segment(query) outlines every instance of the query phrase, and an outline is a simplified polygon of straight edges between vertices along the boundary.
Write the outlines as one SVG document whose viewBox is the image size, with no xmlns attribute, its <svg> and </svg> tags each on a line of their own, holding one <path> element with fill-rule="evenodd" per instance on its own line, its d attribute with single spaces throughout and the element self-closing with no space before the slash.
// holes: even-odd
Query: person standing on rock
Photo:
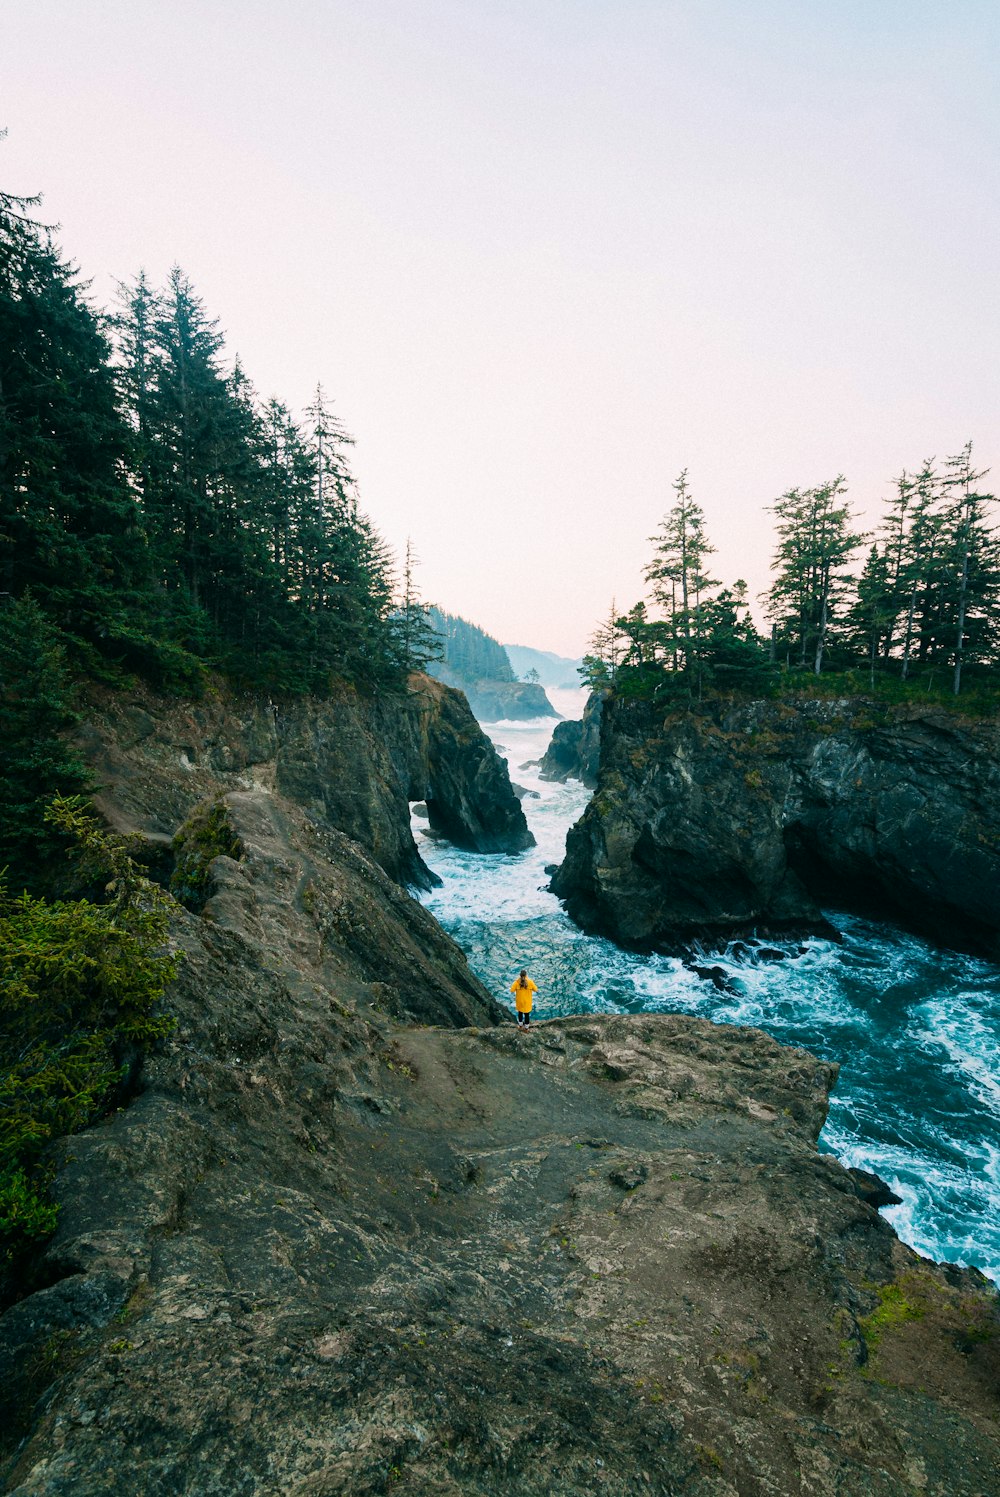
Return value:
<svg viewBox="0 0 1000 1497">
<path fill-rule="evenodd" d="M 510 990 L 515 996 L 515 1002 L 518 1026 L 522 1028 L 528 1028 L 533 1004 L 533 996 L 538 987 L 528 975 L 526 969 L 521 969 L 519 976 L 511 986 Z"/>
</svg>

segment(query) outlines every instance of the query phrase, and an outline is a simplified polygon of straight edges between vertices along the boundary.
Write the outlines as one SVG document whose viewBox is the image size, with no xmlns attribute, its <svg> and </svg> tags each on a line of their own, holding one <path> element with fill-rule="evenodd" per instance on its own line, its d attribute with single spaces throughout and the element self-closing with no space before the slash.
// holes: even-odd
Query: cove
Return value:
<svg viewBox="0 0 1000 1497">
<path fill-rule="evenodd" d="M 710 959 L 724 970 L 735 993 L 721 993 L 674 958 L 637 955 L 577 929 L 549 889 L 545 867 L 562 860 L 566 830 L 581 813 L 591 793 L 578 783 L 546 783 L 536 767 L 552 733 L 552 720 L 483 724 L 508 764 L 513 782 L 529 791 L 522 803 L 537 845 L 521 854 L 489 856 L 467 853 L 413 825 L 422 856 L 443 882 L 420 899 L 462 947 L 474 971 L 502 1002 L 519 968 L 526 965 L 540 988 L 535 1012 L 540 1019 L 583 1013 L 683 1012 L 720 1022 L 760 1027 L 781 1042 L 802 1046 L 842 1067 L 819 1146 L 848 1164 L 876 1172 L 890 1184 L 903 1203 L 882 1212 L 904 1241 L 930 1258 L 976 1267 L 1000 1284 L 1000 968 L 986 961 L 935 947 L 894 927 L 831 910 L 825 912 L 843 941 L 774 942 L 785 960 L 753 963 L 730 951 Z M 568 717 L 580 716 L 584 694 L 549 692 L 554 704 Z"/>
</svg>

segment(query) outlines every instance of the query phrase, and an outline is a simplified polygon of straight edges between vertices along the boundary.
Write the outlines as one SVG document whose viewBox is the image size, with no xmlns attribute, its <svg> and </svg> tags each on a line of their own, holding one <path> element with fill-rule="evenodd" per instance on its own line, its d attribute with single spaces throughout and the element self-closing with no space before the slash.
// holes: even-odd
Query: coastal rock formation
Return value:
<svg viewBox="0 0 1000 1497">
<path fill-rule="evenodd" d="M 205 833 L 204 797 L 173 840 L 156 831 L 195 783 L 206 791 L 228 850 L 211 858 L 199 908 L 174 907 L 171 939 L 184 960 L 165 1000 L 178 1026 L 145 1062 L 131 1104 L 58 1145 L 53 1159 L 60 1223 L 0 1320 L 0 1486 L 13 1497 L 377 1497 L 397 1489 L 429 1497 L 741 1497 L 799 1492 L 834 1497 L 998 1497 L 1000 1300 L 980 1273 L 932 1264 L 901 1244 L 875 1208 L 887 1193 L 876 1177 L 847 1170 L 815 1148 L 838 1067 L 757 1031 L 675 1015 L 581 1017 L 516 1030 L 470 972 L 459 949 L 359 843 L 277 789 L 269 712 L 233 728 L 230 703 L 192 729 L 180 764 L 174 717 L 153 701 L 122 710 L 132 742 L 116 747 L 109 716 L 92 718 L 92 740 L 119 774 L 104 790 L 105 811 L 122 828 L 141 827 L 166 860 L 191 857 Z M 437 707 L 432 694 L 410 721 L 416 744 Z"/>
<path fill-rule="evenodd" d="M 576 921 L 630 945 L 673 950 L 696 940 L 718 941 L 746 931 L 827 931 L 817 901 L 861 909 L 899 920 L 929 937 L 1000 958 L 1000 739 L 996 721 L 971 721 L 939 709 L 895 708 L 855 699 L 706 704 L 692 711 L 657 712 L 645 704 L 606 705 L 598 792 L 567 839 L 567 855 L 552 883 Z"/>
<path fill-rule="evenodd" d="M 63 1144 L 55 1190 L 63 1214 L 29 1292 L 0 1319 L 5 1486 L 14 1497 L 165 1497 L 254 1492 L 259 1497 L 369 1497 L 395 1489 L 463 1497 L 654 1497 L 806 1492 L 816 1497 L 995 1497 L 1000 1466 L 998 1296 L 979 1274 L 933 1265 L 900 1244 L 850 1173 L 814 1147 L 837 1068 L 752 1031 L 679 1016 L 577 1018 L 532 1028 L 406 1028 L 392 1022 L 381 961 L 402 963 L 383 903 L 395 886 L 371 865 L 348 913 L 337 899 L 362 869 L 341 864 L 342 834 L 324 838 L 260 791 L 227 801 L 244 848 L 201 917 L 178 911 L 175 938 L 186 959 L 169 998 L 179 1026 L 149 1063 L 133 1105 Z M 415 966 L 398 991 L 410 996 L 425 980 Z"/>
<path fill-rule="evenodd" d="M 604 697 L 604 693 L 593 693 L 588 697 L 581 721 L 565 721 L 556 725 L 548 747 L 541 761 L 540 778 L 550 781 L 564 781 L 571 778 L 578 779 L 586 786 L 593 788 L 597 786 L 600 758 L 600 726 Z"/>
<path fill-rule="evenodd" d="M 502 682 L 478 681 L 463 686 L 474 714 L 480 722 L 494 722 L 508 720 L 525 721 L 540 718 L 558 718 L 560 715 L 550 702 L 543 686 L 529 682 Z"/>
<path fill-rule="evenodd" d="M 219 688 L 195 703 L 180 703 L 143 693 L 126 700 L 117 695 L 94 695 L 78 738 L 104 790 L 98 801 L 111 815 L 154 837 L 170 837 L 198 803 L 233 790 L 259 788 L 278 792 L 308 812 L 320 828 L 335 828 L 359 843 L 397 882 L 427 888 L 435 879 L 419 857 L 410 828 L 409 802 L 426 801 L 430 826 L 473 852 L 516 852 L 534 843 L 503 762 L 479 727 L 461 694 L 425 676 L 415 675 L 407 693 L 368 698 L 348 689 L 328 700 L 294 699 L 277 703 Z"/>
<path fill-rule="evenodd" d="M 429 669 L 433 676 L 465 694 L 472 712 L 478 721 L 491 723 L 507 720 L 525 721 L 540 718 L 559 718 L 559 714 L 550 702 L 543 686 L 537 683 L 500 679 L 479 678 L 471 679 L 460 675 L 439 662 L 431 662 Z"/>
</svg>

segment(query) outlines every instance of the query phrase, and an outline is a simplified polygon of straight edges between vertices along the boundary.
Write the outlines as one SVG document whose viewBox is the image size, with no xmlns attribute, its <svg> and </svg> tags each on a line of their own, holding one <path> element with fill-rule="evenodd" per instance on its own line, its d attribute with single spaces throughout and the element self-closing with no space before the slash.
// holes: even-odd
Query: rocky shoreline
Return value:
<svg viewBox="0 0 1000 1497">
<path fill-rule="evenodd" d="M 996 721 L 966 720 L 938 709 L 888 708 L 861 699 L 714 703 L 664 713 L 641 703 L 607 702 L 602 716 L 600 766 L 595 796 L 567 838 L 567 853 L 551 885 L 579 925 L 641 949 L 681 951 L 697 940 L 708 946 L 750 933 L 832 934 L 820 911 L 820 903 L 890 918 L 940 942 L 1000 959 L 1000 732 Z"/>
<path fill-rule="evenodd" d="M 172 937 L 184 960 L 168 998 L 178 1028 L 148 1060 L 133 1103 L 59 1146 L 55 1186 L 60 1226 L 0 1324 L 4 1490 L 19 1497 L 241 1497 L 374 1497 L 397 1490 L 433 1497 L 690 1494 L 694 1497 L 996 1497 L 1000 1490 L 1000 1299 L 983 1275 L 921 1259 L 879 1217 L 880 1186 L 816 1150 L 837 1067 L 752 1030 L 674 1015 L 568 1018 L 519 1033 L 438 926 L 385 869 L 408 860 L 394 817 L 376 814 L 380 778 L 394 808 L 431 777 L 412 745 L 464 742 L 467 730 L 433 694 L 405 708 L 406 728 L 373 730 L 358 704 L 303 709 L 277 725 L 266 703 L 240 716 L 229 702 L 174 709 L 146 700 L 93 713 L 88 731 L 110 819 L 164 850 L 190 843 L 205 799 L 224 808 L 238 851 L 211 859 L 201 911 L 176 906 Z M 494 769 L 458 775 L 471 797 Z M 438 804 L 462 799 L 437 769 Z M 325 754 L 309 777 L 307 745 Z M 326 785 L 337 761 L 350 780 Z"/>
</svg>

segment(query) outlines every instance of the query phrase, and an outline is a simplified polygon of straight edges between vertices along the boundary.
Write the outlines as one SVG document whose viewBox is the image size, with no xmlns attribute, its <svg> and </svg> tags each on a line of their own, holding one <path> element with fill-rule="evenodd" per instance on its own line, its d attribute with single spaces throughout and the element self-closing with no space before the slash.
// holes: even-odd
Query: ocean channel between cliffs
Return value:
<svg viewBox="0 0 1000 1497">
<path fill-rule="evenodd" d="M 546 783 L 536 768 L 554 728 L 551 720 L 482 724 L 510 765 L 511 780 L 528 791 L 522 803 L 538 845 L 519 855 L 482 856 L 422 834 L 427 822 L 413 823 L 421 854 L 443 883 L 420 899 L 464 950 L 475 973 L 502 1001 L 519 966 L 527 965 L 539 987 L 538 1019 L 585 1013 L 682 1012 L 724 1023 L 749 1024 L 843 1066 L 819 1145 L 848 1165 L 876 1172 L 903 1200 L 883 1213 L 904 1241 L 933 1259 L 975 1266 L 1000 1284 L 1000 966 L 936 947 L 891 926 L 827 910 L 843 941 L 772 942 L 785 959 L 755 962 L 730 951 L 712 956 L 735 992 L 723 994 L 674 957 L 637 955 L 577 929 L 548 888 L 547 866 L 562 861 L 566 830 L 581 813 L 591 793 L 577 782 Z M 568 717 L 579 717 L 585 694 L 549 691 L 555 706 Z"/>
</svg>

